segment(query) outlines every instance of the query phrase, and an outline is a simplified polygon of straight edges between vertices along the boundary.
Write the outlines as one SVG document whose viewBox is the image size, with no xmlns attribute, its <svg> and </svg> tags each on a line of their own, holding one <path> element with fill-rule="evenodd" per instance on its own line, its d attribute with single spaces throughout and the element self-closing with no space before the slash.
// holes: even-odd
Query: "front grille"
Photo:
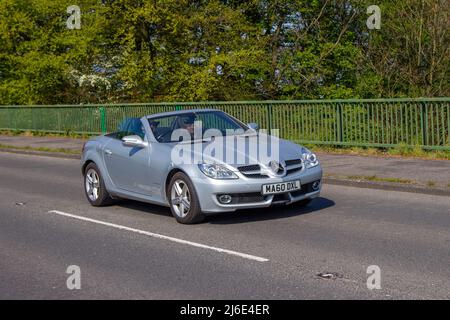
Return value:
<svg viewBox="0 0 450 320">
<path fill-rule="evenodd" d="M 242 166 L 238 167 L 238 169 L 240 172 L 253 171 L 259 171 L 260 169 L 260 165 L 256 164 L 252 165 L 250 165 Z"/>
<path fill-rule="evenodd" d="M 259 179 L 264 178 L 268 178 L 269 176 L 265 174 L 258 173 L 254 173 L 250 174 L 243 173 L 243 174 L 245 177 Z"/>
<path fill-rule="evenodd" d="M 268 175 L 264 174 L 261 174 L 260 169 L 261 171 L 261 169 L 260 165 L 256 164 L 252 164 L 254 165 L 250 165 L 242 166 L 238 167 L 238 170 L 246 177 L 256 179 L 268 178 Z"/>
<path fill-rule="evenodd" d="M 287 167 L 288 166 L 297 165 L 302 164 L 302 160 L 300 159 L 294 159 L 292 160 L 286 160 L 285 162 Z"/>
<path fill-rule="evenodd" d="M 284 193 L 282 194 L 275 194 L 272 200 L 272 204 L 279 204 L 284 203 L 290 200 L 289 199 L 288 193 Z"/>
<path fill-rule="evenodd" d="M 289 175 L 299 171 L 302 170 L 302 160 L 300 159 L 293 159 L 291 160 L 287 160 L 285 161 L 287 170 L 286 171 L 286 175 Z"/>
<path fill-rule="evenodd" d="M 258 164 L 254 164 L 248 165 L 238 167 L 238 169 L 245 177 L 255 179 L 262 179 L 269 178 L 269 175 L 260 173 L 262 167 Z M 286 167 L 284 168 L 280 165 L 279 170 L 277 174 L 282 175 L 284 170 L 286 170 L 286 176 L 302 170 L 303 166 L 302 165 L 302 160 L 300 159 L 285 160 Z"/>
<path fill-rule="evenodd" d="M 253 203 L 261 202 L 265 201 L 265 200 L 264 196 L 260 193 L 258 192 L 255 192 L 251 193 L 231 194 L 230 195 L 232 196 L 232 200 L 230 204 L 234 204 Z M 218 199 L 221 195 L 217 195 Z"/>
<path fill-rule="evenodd" d="M 270 195 L 263 196 L 260 192 L 253 192 L 251 193 L 242 193 L 230 194 L 232 201 L 228 204 L 242 204 L 257 203 L 266 201 Z M 292 197 L 298 197 L 298 196 L 313 192 L 312 186 L 313 182 L 301 185 L 301 190 L 290 192 Z M 287 193 L 275 194 L 273 195 L 272 204 L 281 204 L 289 201 L 289 192 L 285 192 Z M 217 194 L 217 200 L 221 195 L 223 194 Z"/>
</svg>

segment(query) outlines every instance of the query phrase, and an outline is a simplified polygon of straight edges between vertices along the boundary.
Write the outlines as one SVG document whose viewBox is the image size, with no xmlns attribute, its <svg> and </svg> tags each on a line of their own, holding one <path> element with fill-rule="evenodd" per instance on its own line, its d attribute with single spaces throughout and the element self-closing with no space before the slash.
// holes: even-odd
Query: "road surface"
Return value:
<svg viewBox="0 0 450 320">
<path fill-rule="evenodd" d="M 338 186 L 324 185 L 323 195 L 306 208 L 296 206 L 244 211 L 208 217 L 205 223 L 188 226 L 177 224 L 167 208 L 125 200 L 113 206 L 101 208 L 90 207 L 84 196 L 79 160 L 0 153 L 0 299 L 434 299 L 450 299 L 450 201 L 448 197 Z M 68 290 L 66 268 L 74 265 L 80 268 L 81 290 Z M 377 265 L 381 273 L 381 289 L 369 290 L 366 283 L 369 276 L 367 267 Z M 335 274 L 330 280 L 319 277 L 320 272 Z"/>
</svg>

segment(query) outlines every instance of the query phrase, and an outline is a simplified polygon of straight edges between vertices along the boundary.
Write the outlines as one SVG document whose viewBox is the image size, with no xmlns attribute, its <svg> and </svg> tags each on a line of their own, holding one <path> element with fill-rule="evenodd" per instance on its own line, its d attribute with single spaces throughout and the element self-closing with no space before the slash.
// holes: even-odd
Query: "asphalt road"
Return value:
<svg viewBox="0 0 450 320">
<path fill-rule="evenodd" d="M 204 224 L 189 226 L 177 224 L 167 208 L 127 201 L 106 208 L 92 208 L 85 199 L 78 160 L 0 153 L 0 299 L 277 299 L 450 299 L 450 201 L 448 197 L 338 186 L 324 185 L 323 195 L 306 208 L 296 206 L 246 211 L 209 217 Z M 65 284 L 69 275 L 65 272 L 70 265 L 78 265 L 81 271 L 81 290 L 69 290 Z M 366 268 L 375 264 L 381 269 L 381 289 L 368 290 Z M 324 272 L 339 273 L 335 279 L 323 279 L 316 275 Z M 228 254 L 220 249 L 232 250 L 238 254 Z"/>
</svg>

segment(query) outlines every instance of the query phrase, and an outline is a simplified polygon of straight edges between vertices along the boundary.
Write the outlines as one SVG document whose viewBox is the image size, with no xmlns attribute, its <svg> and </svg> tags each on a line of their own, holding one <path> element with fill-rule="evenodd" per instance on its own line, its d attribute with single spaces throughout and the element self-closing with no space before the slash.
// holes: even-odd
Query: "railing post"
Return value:
<svg viewBox="0 0 450 320">
<path fill-rule="evenodd" d="M 101 130 L 102 134 L 106 134 L 107 130 L 106 129 L 106 112 L 105 107 L 100 107 L 100 111 L 101 125 Z"/>
<path fill-rule="evenodd" d="M 422 136 L 422 142 L 423 146 L 426 146 L 428 143 L 427 139 L 428 127 L 428 115 L 427 106 L 425 102 L 421 102 L 421 116 L 422 124 L 421 122 Z"/>
<path fill-rule="evenodd" d="M 64 131 L 62 129 L 61 113 L 62 112 L 57 109 L 55 110 L 57 117 L 57 125 L 56 130 L 60 132 Z"/>
<path fill-rule="evenodd" d="M 32 125 L 32 127 L 31 125 L 33 131 L 37 130 L 36 129 L 35 120 L 35 110 L 34 108 L 30 108 L 31 115 Z"/>
<path fill-rule="evenodd" d="M 17 111 L 15 112 L 14 119 L 14 126 L 15 130 L 18 130 L 23 128 L 19 128 L 19 123 L 18 119 L 21 118 L 17 115 L 19 114 L 20 116 L 20 111 L 22 110 L 18 108 L 21 108 L 17 106 L 18 107 L 15 107 Z"/>
<path fill-rule="evenodd" d="M 17 112 L 15 112 L 14 117 L 14 129 L 16 130 L 18 129 L 18 125 L 17 120 L 18 119 Z M 17 108 L 14 110 L 18 110 L 19 107 L 18 106 L 14 107 Z"/>
<path fill-rule="evenodd" d="M 338 103 L 336 107 L 337 122 L 338 138 L 338 142 L 343 142 L 343 120 L 342 111 L 342 107 L 341 103 Z"/>
<path fill-rule="evenodd" d="M 447 142 L 448 140 L 447 144 L 450 145 L 450 110 L 449 105 L 450 105 L 448 102 L 447 105 Z"/>
<path fill-rule="evenodd" d="M 267 106 L 267 110 L 268 126 L 268 132 L 270 135 L 270 133 L 272 129 L 272 106 L 273 105 L 269 104 Z"/>
<path fill-rule="evenodd" d="M 11 108 L 13 107 L 9 107 L 6 109 L 8 113 L 8 128 L 10 129 L 14 127 L 12 121 L 13 123 L 12 119 L 12 115 L 13 113 Z"/>
</svg>

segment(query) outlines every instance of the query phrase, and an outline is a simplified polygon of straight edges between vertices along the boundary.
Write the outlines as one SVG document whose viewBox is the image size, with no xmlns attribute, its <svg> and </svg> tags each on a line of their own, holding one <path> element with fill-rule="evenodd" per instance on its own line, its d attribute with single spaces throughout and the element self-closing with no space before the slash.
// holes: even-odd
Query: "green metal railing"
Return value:
<svg viewBox="0 0 450 320">
<path fill-rule="evenodd" d="M 301 143 L 359 146 L 391 147 L 401 143 L 411 146 L 418 145 L 428 149 L 437 149 L 450 150 L 450 98 L 426 98 L 422 99 L 390 99 L 334 100 L 276 101 L 215 102 L 165 103 L 151 103 L 129 104 L 31 106 L 0 106 L 0 130 L 22 130 L 64 133 L 97 134 L 114 131 L 122 120 L 127 117 L 138 117 L 149 114 L 183 109 L 204 108 L 222 109 L 245 122 L 258 122 L 261 128 L 270 129 L 279 129 L 280 137 Z"/>
</svg>

